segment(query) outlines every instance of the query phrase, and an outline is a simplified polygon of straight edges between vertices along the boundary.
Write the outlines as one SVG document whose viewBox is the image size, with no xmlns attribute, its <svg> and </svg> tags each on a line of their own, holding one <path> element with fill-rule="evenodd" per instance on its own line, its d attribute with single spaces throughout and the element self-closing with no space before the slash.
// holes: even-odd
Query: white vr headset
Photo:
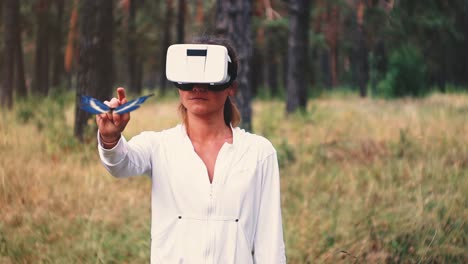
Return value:
<svg viewBox="0 0 468 264">
<path fill-rule="evenodd" d="M 200 84 L 206 84 L 215 90 L 221 90 L 226 88 L 224 84 L 230 84 L 236 76 L 229 76 L 228 70 L 231 60 L 228 54 L 227 48 L 221 45 L 201 44 L 176 44 L 170 46 L 167 51 L 166 66 L 166 75 L 167 79 L 175 84 L 179 89 L 190 90 L 195 83 Z"/>
</svg>

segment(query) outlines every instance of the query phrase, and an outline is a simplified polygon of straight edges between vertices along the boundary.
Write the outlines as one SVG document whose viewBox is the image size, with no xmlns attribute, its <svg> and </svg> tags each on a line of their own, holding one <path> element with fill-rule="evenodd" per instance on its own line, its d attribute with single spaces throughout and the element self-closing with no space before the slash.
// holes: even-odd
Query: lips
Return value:
<svg viewBox="0 0 468 264">
<path fill-rule="evenodd" d="M 191 100 L 201 100 L 205 101 L 209 99 L 202 97 L 192 97 L 188 99 Z"/>
</svg>

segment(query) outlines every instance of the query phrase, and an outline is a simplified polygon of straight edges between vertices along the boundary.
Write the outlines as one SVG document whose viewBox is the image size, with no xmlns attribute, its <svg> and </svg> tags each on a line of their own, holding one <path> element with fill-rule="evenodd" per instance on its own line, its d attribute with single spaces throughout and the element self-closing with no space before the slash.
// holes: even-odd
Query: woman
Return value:
<svg viewBox="0 0 468 264">
<path fill-rule="evenodd" d="M 99 150 L 100 157 L 107 170 L 115 177 L 125 177 L 134 175 L 147 174 L 152 177 L 151 263 L 286 263 L 283 236 L 280 202 L 280 186 L 278 165 L 276 152 L 271 143 L 263 137 L 248 133 L 238 127 L 240 119 L 239 112 L 230 99 L 236 92 L 237 59 L 233 48 L 224 40 L 209 38 L 203 38 L 196 43 L 221 45 L 227 48 L 230 61 L 228 72 L 230 80 L 226 85 L 213 87 L 208 84 L 175 84 L 179 88 L 180 104 L 179 110 L 182 116 L 182 124 L 170 129 L 158 132 L 144 132 L 128 141 L 121 134 L 130 119 L 130 114 L 105 114 L 97 115 Z M 127 102 L 124 88 L 117 88 L 118 97 L 106 102 L 111 108 Z"/>
</svg>

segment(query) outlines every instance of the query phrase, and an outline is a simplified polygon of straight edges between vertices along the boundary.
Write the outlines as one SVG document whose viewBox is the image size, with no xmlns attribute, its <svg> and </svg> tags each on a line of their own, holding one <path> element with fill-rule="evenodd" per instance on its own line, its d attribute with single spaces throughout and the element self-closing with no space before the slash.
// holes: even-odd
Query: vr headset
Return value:
<svg viewBox="0 0 468 264">
<path fill-rule="evenodd" d="M 167 51 L 166 66 L 166 78 L 170 81 L 178 88 L 182 90 L 192 90 L 194 84 L 202 84 L 209 90 L 216 91 L 220 91 L 229 87 L 235 79 L 237 74 L 234 69 L 226 47 L 220 45 L 202 44 L 176 44 L 170 46 Z"/>
</svg>

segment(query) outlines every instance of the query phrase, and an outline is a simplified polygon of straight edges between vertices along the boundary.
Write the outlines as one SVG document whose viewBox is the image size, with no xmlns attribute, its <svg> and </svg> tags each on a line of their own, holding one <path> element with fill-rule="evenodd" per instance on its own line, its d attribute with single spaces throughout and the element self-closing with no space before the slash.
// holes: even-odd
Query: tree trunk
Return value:
<svg viewBox="0 0 468 264">
<path fill-rule="evenodd" d="M 332 87 L 332 81 L 330 69 L 331 69 L 330 62 L 330 52 L 326 49 L 321 49 L 320 53 L 319 53 L 321 76 L 322 74 L 322 80 L 321 80 L 324 86 L 328 88 Z"/>
<path fill-rule="evenodd" d="M 98 17 L 97 19 L 98 31 L 95 38 L 98 39 L 98 50 L 97 57 L 98 85 L 97 87 L 98 91 L 96 96 L 101 100 L 105 100 L 111 97 L 113 92 L 114 78 L 113 43 L 114 28 L 113 7 L 113 0 L 96 0 L 98 3 Z"/>
<path fill-rule="evenodd" d="M 258 96 L 259 88 L 265 88 L 261 86 L 265 86 L 263 80 L 264 82 L 264 73 L 265 72 L 260 69 L 264 69 L 263 64 L 262 52 L 261 52 L 259 48 L 254 47 L 253 55 L 251 59 L 251 65 L 253 69 L 258 69 L 258 71 L 251 71 L 251 76 L 250 78 L 251 82 L 250 86 L 252 87 L 251 91 L 252 95 L 254 98 L 257 94 Z"/>
<path fill-rule="evenodd" d="M 3 24 L 3 16 L 4 4 L 5 0 L 0 0 L 0 20 Z"/>
<path fill-rule="evenodd" d="M 139 85 L 138 81 L 139 75 L 138 77 L 137 61 L 141 61 L 138 55 L 137 49 L 136 22 L 135 22 L 137 7 L 137 0 L 129 0 L 129 7 L 127 24 L 127 34 L 128 38 L 127 47 L 128 64 L 129 86 L 129 90 L 139 94 L 141 93 L 142 89 L 141 85 Z"/>
<path fill-rule="evenodd" d="M 38 0 L 37 5 L 37 24 L 36 47 L 35 64 L 35 68 L 34 89 L 35 93 L 42 95 L 47 95 L 49 88 L 49 20 L 49 0 Z"/>
<path fill-rule="evenodd" d="M 78 9 L 78 5 L 76 0 L 75 1 L 73 5 L 70 17 L 66 48 L 64 62 L 64 67 L 67 74 L 71 74 L 76 55 L 76 48 L 77 42 L 76 44 L 78 33 Z"/>
<path fill-rule="evenodd" d="M 308 34 L 309 28 L 310 4 L 310 0 L 291 0 L 289 6 L 290 12 L 288 50 L 288 72 L 287 95 L 287 104 L 286 109 L 289 114 L 295 111 L 299 108 L 305 110 L 307 102 L 307 88 L 308 82 L 307 78 L 308 68 Z"/>
<path fill-rule="evenodd" d="M 357 61 L 356 65 L 357 69 L 357 81 L 359 88 L 361 97 L 367 97 L 367 85 L 369 77 L 368 52 L 366 41 L 366 37 L 364 27 L 364 21 L 365 3 L 361 0 L 358 5 L 356 14 L 357 18 L 357 28 L 356 45 L 355 50 L 356 54 L 355 57 Z"/>
<path fill-rule="evenodd" d="M 464 42 L 465 48 L 468 43 L 468 40 L 466 36 L 468 36 L 468 1 L 464 1 L 463 4 L 462 11 L 463 9 L 462 15 L 463 19 L 462 20 L 462 24 L 461 28 L 464 28 L 463 33 L 465 37 Z M 468 70 L 468 52 L 466 48 L 464 50 L 465 57 L 464 55 L 464 59 L 463 66 L 464 64 L 463 71 L 466 73 Z M 468 84 L 468 75 L 464 73 L 461 77 L 461 82 L 463 86 L 467 86 Z"/>
<path fill-rule="evenodd" d="M 136 87 L 138 87 L 139 95 L 142 91 L 143 85 L 144 67 L 144 64 L 142 59 L 140 58 L 143 56 L 137 56 L 141 59 L 136 63 L 136 77 L 135 84 L 136 82 Z"/>
<path fill-rule="evenodd" d="M 275 33 L 273 27 L 266 27 L 265 32 L 266 37 L 265 40 L 265 62 L 267 70 L 266 73 L 266 83 L 272 97 L 273 96 L 278 96 L 279 86 L 278 80 L 279 76 L 279 70 L 278 72 L 279 64 L 279 57 L 275 48 L 277 45 L 274 36 Z"/>
<path fill-rule="evenodd" d="M 113 31 L 112 0 L 80 0 L 79 20 L 80 24 L 79 50 L 78 71 L 78 84 L 76 96 L 75 125 L 74 135 L 82 142 L 84 139 L 84 132 L 89 115 L 85 112 L 79 109 L 80 99 L 81 95 L 89 95 L 97 98 L 101 100 L 108 99 L 112 93 L 113 67 L 112 49 Z"/>
<path fill-rule="evenodd" d="M 163 43 L 161 51 L 162 56 L 161 57 L 161 70 L 160 83 L 161 95 L 164 95 L 166 92 L 167 84 L 168 82 L 166 76 L 166 58 L 167 50 L 171 43 L 171 27 L 173 19 L 174 12 L 173 5 L 173 0 L 166 0 L 166 16 L 165 14 L 163 29 L 164 27 L 163 38 Z"/>
<path fill-rule="evenodd" d="M 204 0 L 197 0 L 196 7 L 196 16 L 195 20 L 198 25 L 203 25 L 204 23 Z"/>
<path fill-rule="evenodd" d="M 52 86 L 56 87 L 59 86 L 64 75 L 64 62 L 63 39 L 63 23 L 64 23 L 63 19 L 64 7 L 65 3 L 64 0 L 55 0 L 56 11 L 57 11 L 53 40 L 54 50 L 54 55 L 52 69 L 53 70 L 52 75 Z"/>
<path fill-rule="evenodd" d="M 251 104 L 251 84 L 250 65 L 253 51 L 253 47 L 251 27 L 251 21 L 252 3 L 248 0 L 217 0 L 216 25 L 217 32 L 226 37 L 232 42 L 234 47 L 237 51 L 239 64 L 238 74 L 237 78 L 238 84 L 238 89 L 236 97 L 236 102 L 240 110 L 242 119 L 241 126 L 248 131 L 252 129 L 251 118 L 252 113 Z"/>
<path fill-rule="evenodd" d="M 283 48 L 281 54 L 280 59 L 282 67 L 281 70 L 281 74 L 283 78 L 282 77 L 281 83 L 282 89 L 280 94 L 286 94 L 286 89 L 288 81 L 288 53 L 287 48 Z"/>
<path fill-rule="evenodd" d="M 1 32 L 4 34 L 3 27 L 4 23 L 3 17 L 4 19 L 4 6 L 5 0 L 0 0 L 0 28 L 2 28 Z M 3 63 L 2 58 L 3 60 L 3 54 L 4 50 L 2 49 L 0 49 L 0 67 L 3 67 Z M 0 36 L 1 41 L 5 40 L 4 39 L 4 35 Z M 2 85 L 0 80 L 0 86 Z M 1 71 L 0 73 L 1 75 Z M 1 90 L 1 86 L 0 88 Z"/>
<path fill-rule="evenodd" d="M 18 31 L 18 19 L 19 1 L 15 0 L 6 0 L 4 4 L 3 25 L 4 28 L 3 33 L 4 46 L 2 72 L 2 78 L 0 90 L 0 107 L 4 108 L 11 109 L 13 105 L 13 89 L 15 54 L 15 39 L 16 31 Z"/>
<path fill-rule="evenodd" d="M 22 38 L 21 34 L 22 32 L 20 20 L 19 9 L 19 5 L 20 1 L 18 0 L 18 10 L 16 10 L 16 15 L 18 20 L 16 24 L 17 25 L 17 29 L 15 33 L 15 47 L 16 45 L 15 54 L 15 58 L 16 72 L 15 76 L 16 80 L 15 80 L 17 96 L 20 97 L 27 97 L 27 90 L 25 78 L 24 64 L 24 60 L 22 42 Z"/>
<path fill-rule="evenodd" d="M 338 86 L 338 52 L 339 32 L 339 28 L 340 18 L 339 20 L 340 12 L 339 7 L 333 3 L 328 3 L 326 9 L 325 23 L 325 27 L 324 32 L 326 37 L 326 41 L 329 48 L 329 57 L 330 63 L 329 61 L 330 71 L 329 69 L 331 80 L 331 87 L 335 87 Z"/>
<path fill-rule="evenodd" d="M 375 95 L 378 81 L 385 72 L 386 74 L 387 68 L 387 62 L 388 64 L 386 52 L 385 41 L 383 37 L 379 36 L 375 44 L 373 49 L 374 51 L 374 57 L 373 66 L 371 67 L 376 67 L 372 70 L 374 71 L 374 75 L 371 81 L 370 70 L 370 64 L 369 67 L 369 81 L 371 88 L 372 94 Z"/>
<path fill-rule="evenodd" d="M 186 14 L 187 4 L 185 0 L 179 0 L 177 23 L 177 43 L 184 43 L 185 39 L 185 18 Z"/>
</svg>

